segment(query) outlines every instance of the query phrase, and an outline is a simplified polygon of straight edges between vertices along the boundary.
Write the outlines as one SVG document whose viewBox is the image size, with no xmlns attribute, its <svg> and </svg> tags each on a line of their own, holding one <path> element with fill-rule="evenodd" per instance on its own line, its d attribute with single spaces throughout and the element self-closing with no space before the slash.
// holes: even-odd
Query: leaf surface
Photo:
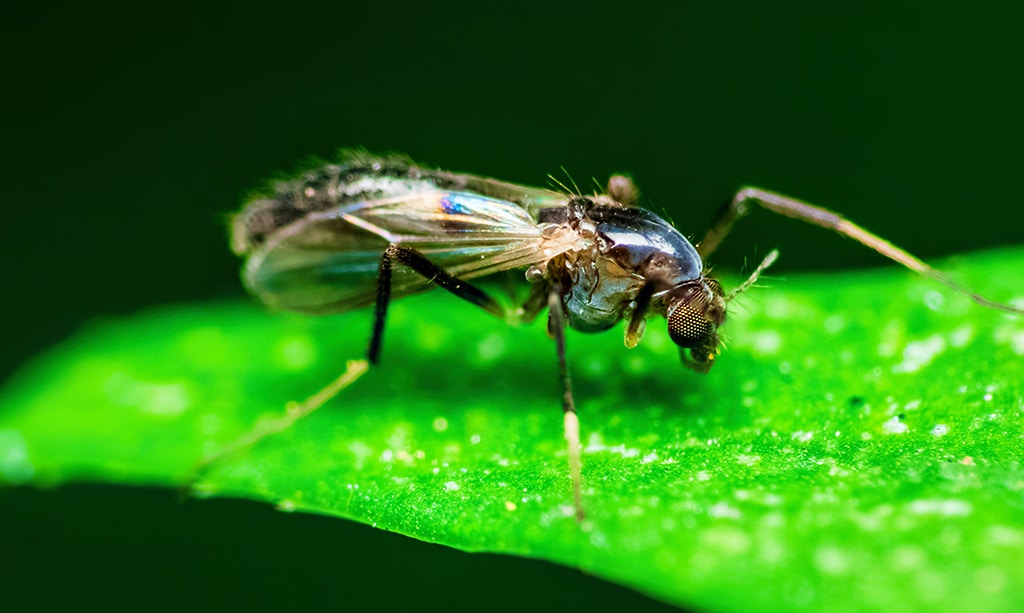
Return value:
<svg viewBox="0 0 1024 613">
<path fill-rule="evenodd" d="M 889 270 L 774 279 L 734 303 L 725 331 L 728 346 L 706 378 L 684 370 L 660 320 L 652 320 L 640 348 L 625 350 L 619 331 L 599 335 L 569 334 L 569 355 L 583 428 L 585 523 L 573 519 L 553 346 L 540 323 L 513 327 L 439 292 L 397 301 L 388 324 L 382 363 L 319 411 L 291 428 L 195 473 L 196 464 L 325 384 L 364 351 L 371 319 L 366 311 L 321 319 L 270 313 L 246 303 L 175 306 L 95 325 L 31 363 L 5 385 L 0 402 L 0 481 L 11 484 L 83 481 L 192 487 L 199 495 L 242 497 L 349 519 L 460 549 L 537 557 L 573 566 L 675 603 L 708 610 L 929 610 L 935 608 L 1005 611 L 1024 610 L 1024 320 L 986 309 L 902 270 Z M 1024 307 L 1024 248 L 958 257 L 945 266 L 976 291 Z"/>
</svg>

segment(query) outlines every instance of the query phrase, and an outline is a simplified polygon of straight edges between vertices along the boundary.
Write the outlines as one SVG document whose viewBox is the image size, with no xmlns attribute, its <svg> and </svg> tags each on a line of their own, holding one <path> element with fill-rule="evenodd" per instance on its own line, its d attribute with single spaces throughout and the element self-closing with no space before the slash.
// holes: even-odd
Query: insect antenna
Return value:
<svg viewBox="0 0 1024 613">
<path fill-rule="evenodd" d="M 573 194 L 572 190 L 567 187 L 564 183 L 559 180 L 552 174 L 548 174 L 548 180 L 555 184 L 561 189 L 563 193 L 570 196 Z"/>
<path fill-rule="evenodd" d="M 563 166 L 559 167 L 566 176 L 568 180 L 573 186 L 575 195 L 582 198 L 582 192 L 571 175 L 566 168 Z"/>
<path fill-rule="evenodd" d="M 565 166 L 561 166 L 562 171 L 568 179 L 570 184 L 572 182 L 572 187 L 582 199 L 583 197 L 583 191 L 579 185 L 575 184 L 575 181 L 569 173 L 569 171 L 565 170 Z"/>
<path fill-rule="evenodd" d="M 762 272 L 770 266 L 777 260 L 779 253 L 776 248 L 768 254 L 751 274 L 748 279 L 735 288 L 725 297 L 725 301 L 729 302 L 755 284 Z"/>
</svg>

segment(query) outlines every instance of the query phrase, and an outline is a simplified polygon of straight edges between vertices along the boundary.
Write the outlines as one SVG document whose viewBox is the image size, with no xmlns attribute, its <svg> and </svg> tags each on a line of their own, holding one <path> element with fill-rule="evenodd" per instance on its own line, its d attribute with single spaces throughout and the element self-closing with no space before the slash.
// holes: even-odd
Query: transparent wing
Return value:
<svg viewBox="0 0 1024 613">
<path fill-rule="evenodd" d="M 452 274 L 465 280 L 543 262 L 578 245 L 579 239 L 574 233 L 545 231 L 520 204 L 468 192 L 435 190 L 347 204 L 308 214 L 270 234 L 262 244 L 250 254 L 243 273 L 248 289 L 269 305 L 277 308 L 312 313 L 338 312 L 372 304 L 377 292 L 377 269 L 381 255 L 389 242 L 413 247 Z M 430 281 L 399 265 L 393 272 L 392 293 L 395 297 L 431 288 Z"/>
<path fill-rule="evenodd" d="M 535 219 L 539 217 L 540 211 L 550 208 L 561 208 L 567 204 L 568 198 L 566 194 L 547 189 L 520 185 L 489 178 L 466 174 L 447 173 L 435 170 L 434 174 L 440 179 L 448 175 L 465 190 L 489 197 L 513 203 L 524 209 Z"/>
<path fill-rule="evenodd" d="M 231 248 L 239 255 L 249 256 L 261 247 L 273 235 L 287 226 L 312 214 L 336 210 L 342 207 L 399 198 L 411 198 L 430 192 L 467 192 L 513 204 L 523 209 L 534 219 L 538 219 L 542 210 L 565 206 L 567 195 L 540 188 L 524 186 L 473 175 L 421 167 L 408 158 L 397 154 L 377 155 L 361 150 L 342 150 L 335 163 L 320 164 L 290 179 L 276 180 L 255 195 L 232 220 Z"/>
</svg>

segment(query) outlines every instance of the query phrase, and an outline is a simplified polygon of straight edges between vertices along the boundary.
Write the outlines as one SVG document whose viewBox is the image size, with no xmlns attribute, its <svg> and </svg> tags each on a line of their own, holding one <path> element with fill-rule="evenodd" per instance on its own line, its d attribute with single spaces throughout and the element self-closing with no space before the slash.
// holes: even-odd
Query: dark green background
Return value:
<svg viewBox="0 0 1024 613">
<path fill-rule="evenodd" d="M 340 145 L 402 151 L 426 163 L 538 185 L 563 166 L 581 183 L 621 170 L 633 172 L 648 204 L 672 217 L 686 234 L 699 235 L 721 203 L 743 182 L 761 185 L 834 208 L 925 258 L 1021 241 L 1024 213 L 1020 189 L 1024 96 L 1024 5 L 1008 2 L 977 9 L 946 1 L 920 8 L 805 2 L 656 3 L 500 4 L 436 2 L 214 6 L 180 1 L 167 8 L 42 5 L 3 17 L 4 219 L 4 335 L 0 375 L 96 318 L 128 313 L 156 304 L 240 297 L 236 261 L 226 248 L 224 218 L 259 181 L 311 154 L 328 155 Z M 246 502 L 176 502 L 173 495 L 75 487 L 52 493 L 21 491 L 0 493 L 7 562 L 19 561 L 13 585 L 24 595 L 72 602 L 164 605 L 320 603 L 479 605 L 491 594 L 506 604 L 653 605 L 627 592 L 545 564 L 460 554 L 332 520 L 279 514 Z M 816 229 L 760 215 L 741 226 L 715 262 L 730 269 L 777 246 L 783 251 L 775 274 L 804 269 L 839 269 L 881 264 L 875 255 Z"/>
</svg>

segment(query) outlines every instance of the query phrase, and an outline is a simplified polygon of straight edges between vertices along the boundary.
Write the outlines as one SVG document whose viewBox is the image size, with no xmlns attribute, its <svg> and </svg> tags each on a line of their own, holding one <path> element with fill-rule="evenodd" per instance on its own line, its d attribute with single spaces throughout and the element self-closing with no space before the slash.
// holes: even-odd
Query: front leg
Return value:
<svg viewBox="0 0 1024 613">
<path fill-rule="evenodd" d="M 746 187 L 739 190 L 731 200 L 720 212 L 716 222 L 696 246 L 698 252 L 704 259 L 719 246 L 737 220 L 749 214 L 755 205 L 772 212 L 828 229 L 853 240 L 908 268 L 964 294 L 982 306 L 1024 315 L 1024 310 L 990 300 L 958 284 L 943 273 L 931 267 L 915 256 L 830 210 L 786 196 L 754 187 Z"/>
</svg>

